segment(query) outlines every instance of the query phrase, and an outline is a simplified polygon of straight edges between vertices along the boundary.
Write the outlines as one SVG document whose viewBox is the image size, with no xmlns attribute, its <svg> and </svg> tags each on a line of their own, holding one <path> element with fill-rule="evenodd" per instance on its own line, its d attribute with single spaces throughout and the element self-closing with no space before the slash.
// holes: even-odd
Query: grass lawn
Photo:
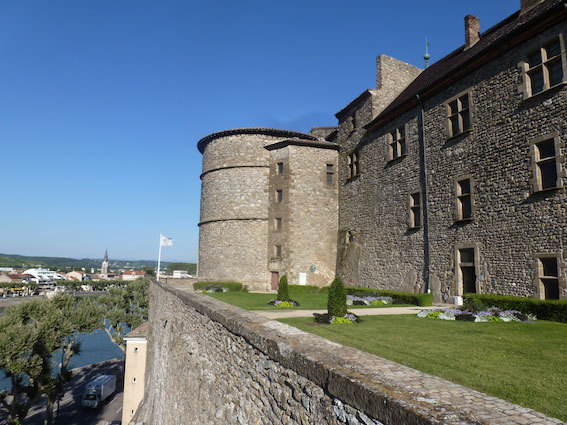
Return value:
<svg viewBox="0 0 567 425">
<path fill-rule="evenodd" d="M 535 323 L 481 323 L 425 319 L 404 315 L 393 316 L 363 316 L 363 323 L 356 325 L 314 325 L 311 318 L 278 319 L 282 322 L 342 344 L 351 346 L 413 368 L 513 402 L 562 420 L 567 420 L 567 404 L 565 400 L 567 388 L 567 324 L 543 321 Z"/>
<path fill-rule="evenodd" d="M 239 292 L 225 292 L 223 293 L 211 293 L 205 294 L 247 310 L 284 310 L 297 309 L 318 310 L 327 309 L 327 294 L 290 294 L 290 298 L 300 303 L 299 307 L 287 308 L 277 307 L 268 305 L 269 301 L 276 298 L 276 294 L 266 294 Z M 371 306 L 349 306 L 349 309 L 366 308 Z M 394 307 L 406 306 L 406 304 L 398 304 Z M 391 306 L 382 306 L 378 308 L 386 308 Z"/>
</svg>

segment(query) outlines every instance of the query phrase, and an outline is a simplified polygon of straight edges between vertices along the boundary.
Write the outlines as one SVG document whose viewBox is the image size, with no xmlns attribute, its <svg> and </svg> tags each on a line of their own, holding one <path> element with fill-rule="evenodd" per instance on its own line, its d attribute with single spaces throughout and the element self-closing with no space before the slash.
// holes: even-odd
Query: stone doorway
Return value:
<svg viewBox="0 0 567 425">
<path fill-rule="evenodd" d="M 278 289 L 279 281 L 279 272 L 271 272 L 271 288 L 272 290 L 276 290 Z"/>
</svg>

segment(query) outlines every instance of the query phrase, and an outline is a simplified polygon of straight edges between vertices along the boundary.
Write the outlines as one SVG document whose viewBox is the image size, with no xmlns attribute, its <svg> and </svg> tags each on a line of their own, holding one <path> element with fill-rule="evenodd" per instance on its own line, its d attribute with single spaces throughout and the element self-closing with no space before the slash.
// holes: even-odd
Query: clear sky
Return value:
<svg viewBox="0 0 567 425">
<path fill-rule="evenodd" d="M 0 3 L 0 153 L 2 172 L 0 219 L 0 252 L 12 254 L 101 258 L 107 248 L 112 259 L 156 259 L 160 232 L 176 240 L 173 247 L 164 248 L 163 260 L 197 261 L 201 158 L 195 143 L 209 133 L 236 127 L 273 127 L 308 132 L 312 126 L 336 125 L 335 113 L 366 89 L 375 87 L 375 56 L 384 53 L 422 68 L 425 36 L 429 39 L 432 63 L 464 43 L 464 15 L 478 15 L 482 32 L 519 9 L 520 0 L 347 1 L 341 0 L 232 1 L 126 0 L 5 0 Z"/>
</svg>

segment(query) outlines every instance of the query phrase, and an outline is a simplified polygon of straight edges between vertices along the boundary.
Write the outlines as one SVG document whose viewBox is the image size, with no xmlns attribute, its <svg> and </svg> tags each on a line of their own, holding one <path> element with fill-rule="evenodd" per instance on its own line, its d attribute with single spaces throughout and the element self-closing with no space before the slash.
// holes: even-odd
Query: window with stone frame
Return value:
<svg viewBox="0 0 567 425">
<path fill-rule="evenodd" d="M 327 163 L 326 166 L 326 181 L 325 183 L 327 187 L 332 187 L 334 186 L 335 178 L 335 166 L 336 165 Z"/>
<path fill-rule="evenodd" d="M 282 227 L 282 217 L 276 217 L 274 220 L 274 231 L 278 232 L 281 231 Z"/>
<path fill-rule="evenodd" d="M 561 161 L 561 145 L 558 133 L 539 137 L 531 141 L 530 148 L 532 174 L 532 191 L 536 192 L 563 187 L 562 177 L 563 173 Z"/>
<path fill-rule="evenodd" d="M 282 175 L 284 171 L 284 166 L 283 162 L 278 162 L 276 165 L 276 172 L 278 175 Z"/>
<path fill-rule="evenodd" d="M 281 258 L 282 248 L 281 250 L 281 245 L 274 245 L 274 258 Z"/>
<path fill-rule="evenodd" d="M 275 191 L 275 202 L 277 203 L 281 203 L 283 200 L 283 190 L 280 189 Z"/>
<path fill-rule="evenodd" d="M 414 192 L 409 195 L 409 222 L 408 224 L 410 229 L 416 229 L 422 227 L 422 217 L 421 196 L 421 192 Z"/>
<path fill-rule="evenodd" d="M 406 143 L 405 130 L 404 126 L 402 126 L 389 133 L 389 139 L 388 160 L 393 160 L 406 155 Z"/>
<path fill-rule="evenodd" d="M 537 49 L 528 54 L 524 65 L 526 89 L 528 96 L 532 96 L 565 82 L 565 65 L 564 50 L 562 47 L 562 38 L 558 36 Z"/>
<path fill-rule="evenodd" d="M 473 216 L 472 187 L 472 182 L 470 177 L 463 177 L 456 180 L 455 185 L 455 205 L 456 221 L 463 221 L 472 220 Z"/>
<path fill-rule="evenodd" d="M 357 176 L 360 174 L 359 163 L 359 152 L 360 151 L 356 150 L 349 154 L 348 157 L 347 161 L 348 169 L 348 178 L 352 178 Z"/>
<path fill-rule="evenodd" d="M 447 133 L 449 138 L 457 136 L 471 129 L 471 99 L 470 92 L 461 94 L 449 100 L 446 105 L 447 111 Z"/>
<path fill-rule="evenodd" d="M 539 287 L 540 298 L 548 300 L 556 300 L 560 298 L 560 288 L 559 265 L 559 259 L 557 254 L 542 254 L 537 256 L 537 283 Z"/>
</svg>

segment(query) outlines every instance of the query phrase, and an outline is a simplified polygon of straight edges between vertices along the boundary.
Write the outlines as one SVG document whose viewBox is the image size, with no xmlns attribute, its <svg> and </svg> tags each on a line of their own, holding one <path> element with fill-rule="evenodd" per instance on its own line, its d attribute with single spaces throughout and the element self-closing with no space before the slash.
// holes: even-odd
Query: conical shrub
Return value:
<svg viewBox="0 0 567 425">
<path fill-rule="evenodd" d="M 329 316 L 342 317 L 347 314 L 346 293 L 342 279 L 338 275 L 333 281 L 329 288 L 328 293 L 328 312 Z"/>
<path fill-rule="evenodd" d="M 281 301 L 288 301 L 289 299 L 288 284 L 287 277 L 285 274 L 280 278 L 279 283 L 278 290 L 277 299 Z"/>
</svg>

